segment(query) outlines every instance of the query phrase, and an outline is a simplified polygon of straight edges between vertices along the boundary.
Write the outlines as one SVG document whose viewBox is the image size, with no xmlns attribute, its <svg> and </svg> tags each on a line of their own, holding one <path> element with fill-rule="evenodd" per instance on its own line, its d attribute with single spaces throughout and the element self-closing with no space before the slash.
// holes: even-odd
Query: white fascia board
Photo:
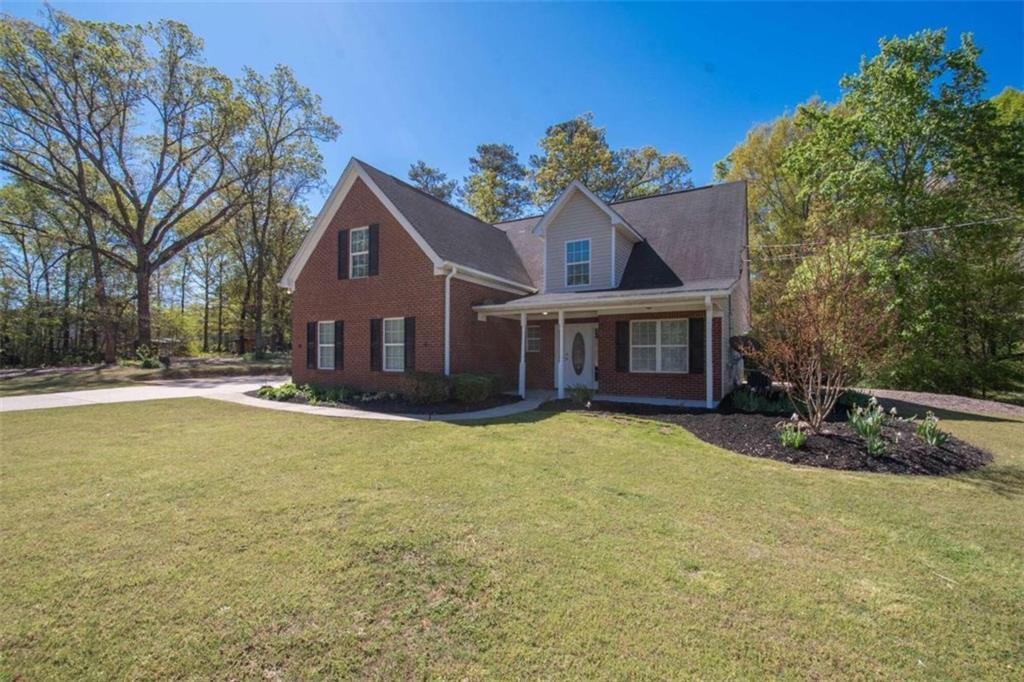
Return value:
<svg viewBox="0 0 1024 682">
<path fill-rule="evenodd" d="M 414 227 L 372 180 L 355 158 L 351 159 L 315 220 L 313 227 L 306 236 L 279 282 L 279 286 L 292 290 L 300 273 L 325 232 L 331 220 L 338 210 L 357 179 L 362 180 L 376 197 L 394 217 L 431 261 L 435 268 L 440 267 L 443 261 Z"/>
<path fill-rule="evenodd" d="M 576 301 L 562 303 L 548 302 L 537 303 L 512 301 L 502 304 L 480 305 L 473 308 L 477 313 L 496 315 L 519 313 L 585 310 L 590 311 L 606 311 L 622 309 L 632 309 L 663 305 L 680 304 L 698 304 L 703 306 L 706 296 L 717 298 L 728 296 L 730 289 L 699 291 L 652 296 L 624 298 L 611 298 L 602 300 Z"/>
</svg>

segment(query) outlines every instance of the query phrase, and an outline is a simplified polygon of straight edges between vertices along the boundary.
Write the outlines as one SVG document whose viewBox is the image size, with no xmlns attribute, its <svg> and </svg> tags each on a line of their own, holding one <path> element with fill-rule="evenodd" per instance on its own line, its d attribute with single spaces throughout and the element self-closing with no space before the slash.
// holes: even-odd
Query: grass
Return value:
<svg viewBox="0 0 1024 682">
<path fill-rule="evenodd" d="M 335 420 L 195 399 L 2 414 L 3 471 L 0 555 L 0 678 L 568 678 L 790 678 L 1019 679 L 1024 673 L 1024 421 L 946 416 L 941 425 L 994 450 L 998 462 L 987 470 L 951 479 L 859 474 L 803 468 L 733 454 L 702 443 L 681 429 L 636 419 L 536 413 L 509 421 L 475 426 Z"/>
<path fill-rule="evenodd" d="M 255 361 L 239 358 L 207 358 L 193 364 L 163 369 L 145 369 L 129 366 L 99 367 L 83 369 L 79 368 L 35 370 L 28 370 L 24 374 L 0 379 L 0 397 L 34 394 L 109 388 L 134 385 L 140 381 L 196 378 L 216 376 L 255 374 L 278 374 L 290 371 L 290 361 Z"/>
</svg>

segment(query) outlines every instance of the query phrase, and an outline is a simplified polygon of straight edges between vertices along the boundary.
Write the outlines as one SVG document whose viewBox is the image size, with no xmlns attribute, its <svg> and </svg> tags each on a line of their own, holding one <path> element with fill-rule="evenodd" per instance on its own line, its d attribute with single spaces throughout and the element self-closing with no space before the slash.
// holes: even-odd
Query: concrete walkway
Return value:
<svg viewBox="0 0 1024 682">
<path fill-rule="evenodd" d="M 257 408 L 315 415 L 326 417 L 399 421 L 435 421 L 454 422 L 500 418 L 534 410 L 543 402 L 551 397 L 548 392 L 531 392 L 525 400 L 479 411 L 444 415 L 400 415 L 356 409 L 306 405 L 265 400 L 245 395 L 267 384 L 277 385 L 286 381 L 286 376 L 260 376 L 219 377 L 144 383 L 137 386 L 18 396 L 0 398 L 0 412 L 8 412 L 103 404 L 196 397 L 214 399 Z"/>
</svg>

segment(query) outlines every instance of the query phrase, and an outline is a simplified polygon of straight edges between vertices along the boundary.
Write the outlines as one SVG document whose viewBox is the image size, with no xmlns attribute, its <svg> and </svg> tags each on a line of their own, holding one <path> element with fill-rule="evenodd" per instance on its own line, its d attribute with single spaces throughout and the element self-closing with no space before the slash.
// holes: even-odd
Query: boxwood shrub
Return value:
<svg viewBox="0 0 1024 682">
<path fill-rule="evenodd" d="M 502 381 L 500 377 L 490 374 L 475 374 L 466 373 L 452 375 L 451 380 L 453 397 L 457 402 L 474 403 L 482 402 L 500 394 L 502 390 Z"/>
<path fill-rule="evenodd" d="M 409 377 L 409 384 L 406 398 L 411 402 L 419 404 L 436 404 L 448 400 L 451 394 L 451 384 L 448 378 L 442 374 L 426 372 L 413 372 Z"/>
</svg>

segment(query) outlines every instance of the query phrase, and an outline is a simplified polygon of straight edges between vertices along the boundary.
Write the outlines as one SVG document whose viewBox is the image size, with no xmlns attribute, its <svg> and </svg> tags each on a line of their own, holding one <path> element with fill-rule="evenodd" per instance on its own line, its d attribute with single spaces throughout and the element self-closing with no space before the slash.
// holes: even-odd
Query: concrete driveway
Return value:
<svg viewBox="0 0 1024 682">
<path fill-rule="evenodd" d="M 197 397 L 216 397 L 230 395 L 240 395 L 268 384 L 281 384 L 288 378 L 280 375 L 263 376 L 245 376 L 217 377 L 141 383 L 136 386 L 29 395 L 0 398 L 0 412 L 7 412 L 87 405 Z"/>
</svg>

